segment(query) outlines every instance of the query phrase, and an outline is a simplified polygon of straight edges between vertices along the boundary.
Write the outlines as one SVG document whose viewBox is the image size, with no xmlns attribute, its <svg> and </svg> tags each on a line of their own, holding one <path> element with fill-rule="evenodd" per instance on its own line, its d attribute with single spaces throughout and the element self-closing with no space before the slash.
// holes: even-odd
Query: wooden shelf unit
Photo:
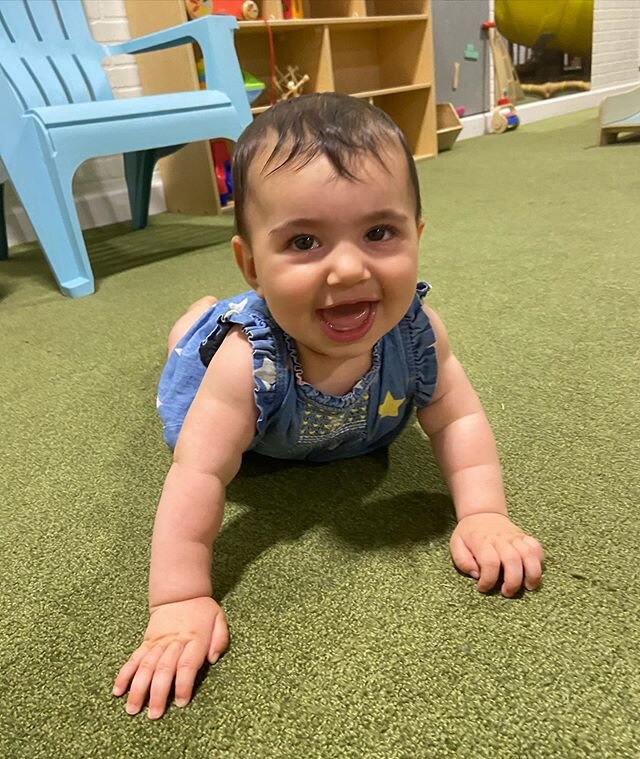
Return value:
<svg viewBox="0 0 640 759">
<path fill-rule="evenodd" d="M 404 132 L 416 160 L 437 155 L 437 135 L 430 0 L 304 0 L 304 18 L 288 20 L 277 18 L 280 5 L 272 0 L 262 0 L 259 5 L 270 27 L 278 67 L 297 66 L 300 74 L 309 74 L 310 80 L 304 92 L 336 91 L 366 99 L 389 114 Z M 197 214 L 215 214 L 221 211 L 210 150 L 206 141 L 189 145 L 159 162 L 169 211 Z M 136 56 L 143 92 L 153 94 L 198 89 L 194 46 L 185 45 L 174 49 Z M 255 115 L 268 109 L 270 79 L 269 30 L 264 20 L 239 22 L 235 43 L 241 67 L 266 83 L 268 87 L 251 109 Z M 132 36 L 138 36 L 188 21 L 184 0 L 125 0 Z"/>
</svg>

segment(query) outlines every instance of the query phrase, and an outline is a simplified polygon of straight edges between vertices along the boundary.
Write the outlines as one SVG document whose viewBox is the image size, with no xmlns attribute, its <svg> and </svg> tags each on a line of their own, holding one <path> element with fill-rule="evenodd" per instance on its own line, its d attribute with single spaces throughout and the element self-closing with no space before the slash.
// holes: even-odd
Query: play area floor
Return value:
<svg viewBox="0 0 640 759">
<path fill-rule="evenodd" d="M 499 445 L 512 517 L 543 542 L 548 560 L 541 590 L 512 600 L 482 594 L 452 567 L 447 544 L 453 525 L 452 507 L 426 441 L 414 425 L 385 453 L 325 466 L 290 465 L 249 458 L 228 492 L 228 507 L 214 557 L 215 596 L 227 610 L 232 640 L 228 654 L 202 676 L 195 699 L 186 709 L 172 708 L 160 722 L 129 717 L 111 691 L 114 674 L 144 631 L 149 548 L 155 505 L 170 460 L 156 415 L 155 394 L 169 327 L 187 305 L 206 292 L 227 296 L 243 288 L 230 252 L 231 220 L 160 215 L 141 233 L 122 224 L 86 233 L 97 282 L 96 294 L 76 301 L 60 296 L 36 245 L 21 246 L 0 267 L 0 368 L 2 444 L 0 458 L 0 755 L 6 759 L 193 759 L 223 757 L 496 759 L 635 759 L 640 753 L 640 638 L 638 329 L 640 142 L 598 147 L 597 114 L 592 110 L 519 128 L 516 132 L 458 142 L 452 151 L 419 166 L 426 222 L 419 273 L 434 286 L 428 299 L 447 325 L 453 346 L 485 405 Z"/>
</svg>

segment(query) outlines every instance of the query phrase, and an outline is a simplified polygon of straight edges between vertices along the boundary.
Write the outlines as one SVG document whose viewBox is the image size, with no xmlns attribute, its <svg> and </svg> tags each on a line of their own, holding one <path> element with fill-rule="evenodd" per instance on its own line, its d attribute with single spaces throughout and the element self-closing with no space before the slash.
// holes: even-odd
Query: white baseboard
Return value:
<svg viewBox="0 0 640 759">
<path fill-rule="evenodd" d="M 517 110 L 521 125 L 590 108 L 598 107 L 601 101 L 606 97 L 624 92 L 636 86 L 637 82 L 585 92 L 518 105 Z M 480 136 L 490 132 L 491 113 L 484 113 L 462 118 L 463 129 L 458 139 L 461 140 Z"/>
<path fill-rule="evenodd" d="M 98 183 L 92 183 L 93 187 L 75 198 L 78 215 L 82 229 L 86 229 L 129 220 L 131 217 L 126 187 L 119 183 L 110 182 L 98 187 Z M 17 203 L 5 208 L 8 242 L 9 246 L 36 240 L 36 235 L 22 206 Z M 156 174 L 152 182 L 149 211 L 150 215 L 166 211 L 166 206 L 162 182 L 160 176 Z M 10 200 L 6 197 L 5 204 Z"/>
</svg>

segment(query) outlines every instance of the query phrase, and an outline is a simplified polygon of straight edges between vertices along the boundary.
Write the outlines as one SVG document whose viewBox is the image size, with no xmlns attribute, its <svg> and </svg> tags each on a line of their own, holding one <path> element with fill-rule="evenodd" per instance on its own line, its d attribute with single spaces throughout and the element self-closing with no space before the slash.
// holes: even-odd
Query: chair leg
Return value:
<svg viewBox="0 0 640 759">
<path fill-rule="evenodd" d="M 4 182 L 0 186 L 0 260 L 4 260 L 8 259 L 8 243 L 6 231 L 6 222 L 4 210 Z"/>
<path fill-rule="evenodd" d="M 123 155 L 125 175 L 127 184 L 133 229 L 143 229 L 147 224 L 153 171 L 156 163 L 161 158 L 167 156 L 180 149 L 184 145 L 177 145 L 126 153 Z"/>
<path fill-rule="evenodd" d="M 81 297 L 94 292 L 94 279 L 78 218 L 72 191 L 72 173 L 62 171 L 53 163 L 41 159 L 36 161 L 22 161 L 9 168 L 11 180 L 38 238 L 41 247 L 62 293 L 72 297 Z"/>
</svg>

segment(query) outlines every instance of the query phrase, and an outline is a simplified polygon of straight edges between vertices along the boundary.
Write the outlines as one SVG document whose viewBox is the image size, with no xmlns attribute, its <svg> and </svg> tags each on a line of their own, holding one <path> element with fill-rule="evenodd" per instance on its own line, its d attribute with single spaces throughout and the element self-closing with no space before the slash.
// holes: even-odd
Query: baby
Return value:
<svg viewBox="0 0 640 759">
<path fill-rule="evenodd" d="M 211 553 L 224 515 L 225 489 L 239 470 L 245 450 L 274 457 L 322 462 L 364 454 L 393 442 L 417 410 L 418 422 L 428 437 L 454 503 L 457 521 L 449 546 L 457 569 L 478 580 L 477 589 L 487 593 L 500 581 L 504 597 L 539 586 L 544 552 L 539 544 L 508 518 L 496 446 L 481 404 L 451 348 L 445 328 L 435 312 L 421 304 L 429 285 L 416 284 L 419 242 L 424 227 L 416 168 L 403 134 L 385 113 L 361 100 L 334 93 L 309 95 L 275 105 L 253 121 L 240 137 L 234 153 L 233 178 L 237 234 L 231 239 L 235 259 L 251 290 L 230 299 L 201 298 L 176 322 L 169 336 L 169 357 L 159 384 L 158 409 L 164 423 L 164 437 L 175 452 L 157 510 L 152 543 L 149 588 L 150 618 L 143 642 L 119 672 L 112 692 L 119 697 L 128 690 L 127 713 L 138 714 L 147 699 L 152 720 L 163 715 L 172 685 L 178 707 L 189 703 L 197 673 L 206 660 L 213 664 L 228 647 L 228 630 L 223 610 L 212 598 Z"/>
</svg>

